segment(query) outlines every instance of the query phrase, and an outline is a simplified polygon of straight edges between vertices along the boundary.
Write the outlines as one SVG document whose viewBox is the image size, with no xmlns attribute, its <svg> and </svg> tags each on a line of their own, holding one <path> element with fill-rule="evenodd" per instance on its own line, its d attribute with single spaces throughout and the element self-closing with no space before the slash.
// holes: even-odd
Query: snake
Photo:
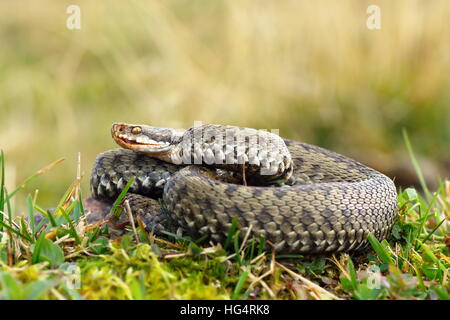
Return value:
<svg viewBox="0 0 450 320">
<path fill-rule="evenodd" d="M 225 125 L 201 124 L 185 130 L 124 123 L 112 123 L 111 134 L 115 142 L 121 147 L 100 153 L 95 160 L 90 181 L 92 198 L 111 203 L 116 199 L 130 180 L 135 178 L 128 190 L 127 197 L 132 212 L 146 218 L 142 220 L 147 229 L 159 233 L 169 230 L 200 238 L 204 237 L 214 243 L 223 243 L 229 238 L 233 225 L 240 239 L 248 242 L 252 239 L 263 239 L 267 249 L 279 253 L 316 254 L 353 251 L 366 249 L 370 246 L 369 235 L 373 235 L 380 241 L 388 237 L 398 214 L 396 186 L 394 182 L 385 175 L 348 157 L 314 145 L 283 138 L 277 132 Z"/>
</svg>

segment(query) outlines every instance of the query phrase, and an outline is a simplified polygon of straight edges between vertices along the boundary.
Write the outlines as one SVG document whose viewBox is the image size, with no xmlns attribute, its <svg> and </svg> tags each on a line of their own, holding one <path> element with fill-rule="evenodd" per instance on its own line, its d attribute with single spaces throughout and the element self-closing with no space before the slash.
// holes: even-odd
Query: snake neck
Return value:
<svg viewBox="0 0 450 320">
<path fill-rule="evenodd" d="M 190 164 L 205 165 L 237 172 L 241 172 L 245 175 L 251 175 L 260 176 L 261 181 L 270 181 L 280 179 L 289 178 L 292 172 L 292 160 L 288 149 L 283 140 L 277 135 L 266 131 L 239 127 L 208 124 L 192 127 L 185 131 L 166 128 L 121 123 L 117 123 L 112 125 L 112 136 L 120 146 L 142 153 L 154 158 L 177 165 L 186 165 Z"/>
</svg>

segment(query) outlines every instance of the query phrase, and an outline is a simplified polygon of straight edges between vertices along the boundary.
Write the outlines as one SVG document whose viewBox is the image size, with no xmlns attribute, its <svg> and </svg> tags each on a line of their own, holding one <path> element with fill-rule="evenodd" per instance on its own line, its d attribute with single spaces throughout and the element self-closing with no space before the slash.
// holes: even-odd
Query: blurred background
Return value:
<svg viewBox="0 0 450 320">
<path fill-rule="evenodd" d="M 205 123 L 218 123 L 268 129 L 279 129 L 282 136 L 318 145 L 354 158 L 393 177 L 400 188 L 418 183 L 403 140 L 402 128 L 407 130 L 426 179 L 431 187 L 450 174 L 450 2 L 446 0 L 363 1 L 359 0 L 343 1 L 211 1 L 189 0 L 157 1 L 76 1 L 81 9 L 81 30 L 71 30 L 66 27 L 67 7 L 75 1 L 0 1 L 0 147 L 6 155 L 6 174 L 9 190 L 42 167 L 61 157 L 66 160 L 28 185 L 16 200 L 15 206 L 22 209 L 25 195 L 39 189 L 38 203 L 43 207 L 53 207 L 76 176 L 77 153 L 81 152 L 84 196 L 89 194 L 89 175 L 97 153 L 116 147 L 110 136 L 110 124 L 116 121 L 151 124 L 155 126 L 187 128 L 197 119 Z M 366 25 L 367 7 L 376 3 L 381 9 L 381 30 L 369 30 Z"/>
</svg>

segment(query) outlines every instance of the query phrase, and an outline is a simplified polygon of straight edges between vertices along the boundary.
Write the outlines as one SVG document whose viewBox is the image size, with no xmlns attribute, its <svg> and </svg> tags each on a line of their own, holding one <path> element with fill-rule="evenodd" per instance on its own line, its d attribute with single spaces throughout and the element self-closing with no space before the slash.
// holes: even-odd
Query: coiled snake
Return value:
<svg viewBox="0 0 450 320">
<path fill-rule="evenodd" d="M 117 197 L 130 178 L 135 177 L 128 196 L 133 213 L 143 216 L 148 229 L 157 232 L 169 229 L 169 225 L 190 234 L 207 237 L 214 241 L 223 242 L 235 216 L 237 219 L 240 237 L 249 234 L 249 238 L 263 236 L 275 252 L 292 253 L 320 253 L 355 250 L 367 247 L 367 238 L 370 233 L 383 240 L 389 233 L 397 214 L 397 194 L 393 181 L 384 175 L 351 159 L 319 147 L 281 138 L 275 134 L 260 130 L 219 125 L 201 125 L 185 131 L 141 125 L 118 123 L 112 126 L 111 132 L 115 141 L 125 149 L 117 149 L 104 152 L 97 157 L 91 176 L 91 191 L 94 198 L 111 202 Z M 157 200 L 161 196 L 168 213 L 162 214 Z"/>
</svg>

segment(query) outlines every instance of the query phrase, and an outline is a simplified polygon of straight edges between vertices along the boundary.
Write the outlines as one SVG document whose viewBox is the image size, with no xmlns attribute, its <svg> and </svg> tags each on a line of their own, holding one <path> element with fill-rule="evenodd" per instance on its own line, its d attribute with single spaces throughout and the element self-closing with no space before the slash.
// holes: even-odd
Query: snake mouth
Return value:
<svg viewBox="0 0 450 320">
<path fill-rule="evenodd" d="M 139 142 L 137 139 L 139 138 L 134 139 L 123 135 L 114 135 L 114 139 L 115 139 L 117 143 L 123 147 L 131 149 L 136 149 L 138 146 L 142 152 L 143 147 L 148 151 L 164 151 L 169 149 L 172 147 L 169 142 L 160 142 L 148 139 L 149 138 L 141 138 Z"/>
<path fill-rule="evenodd" d="M 160 145 L 158 144 L 154 144 L 148 143 L 138 142 L 134 140 L 126 139 L 128 138 L 119 137 L 120 140 L 126 144 L 131 145 L 140 145 L 155 146 L 155 147 Z"/>
</svg>

